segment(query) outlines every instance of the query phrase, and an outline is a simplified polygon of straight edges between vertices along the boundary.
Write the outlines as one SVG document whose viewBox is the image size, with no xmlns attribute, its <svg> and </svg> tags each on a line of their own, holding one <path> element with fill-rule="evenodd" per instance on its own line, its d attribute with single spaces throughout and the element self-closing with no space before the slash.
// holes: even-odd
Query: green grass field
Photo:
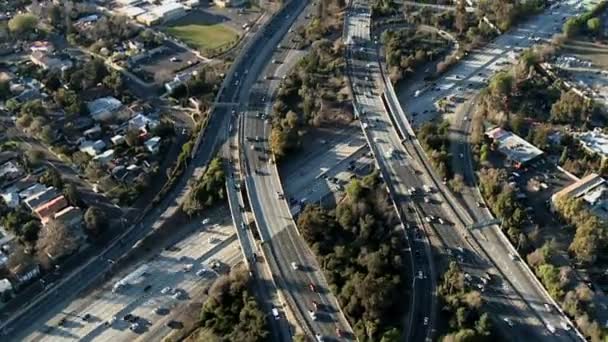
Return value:
<svg viewBox="0 0 608 342">
<path fill-rule="evenodd" d="M 168 32 L 172 35 L 202 52 L 203 52 L 231 45 L 237 40 L 238 36 L 237 32 L 231 28 L 221 24 L 206 25 L 198 24 L 187 24 L 181 25 L 177 24 L 168 28 Z"/>
</svg>

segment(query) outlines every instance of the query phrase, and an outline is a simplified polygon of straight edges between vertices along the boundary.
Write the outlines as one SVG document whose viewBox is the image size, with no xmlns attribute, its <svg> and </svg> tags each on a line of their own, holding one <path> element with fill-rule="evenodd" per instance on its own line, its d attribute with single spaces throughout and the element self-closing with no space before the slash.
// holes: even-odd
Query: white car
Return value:
<svg viewBox="0 0 608 342">
<path fill-rule="evenodd" d="M 547 324 L 547 328 L 551 333 L 555 333 L 556 331 L 555 327 L 550 324 Z"/>
<path fill-rule="evenodd" d="M 309 310 L 309 314 L 312 320 L 316 321 L 317 317 L 315 312 L 313 310 Z"/>
<path fill-rule="evenodd" d="M 429 324 L 429 319 L 428 317 L 424 317 L 423 323 L 425 326 Z"/>
<path fill-rule="evenodd" d="M 172 291 L 171 287 L 165 287 L 161 290 L 161 294 L 167 294 L 171 292 Z"/>
<path fill-rule="evenodd" d="M 292 269 L 294 270 L 298 270 L 299 268 L 298 264 L 296 262 L 292 262 L 291 265 Z"/>
<path fill-rule="evenodd" d="M 315 337 L 317 341 L 318 342 L 322 342 L 324 341 L 324 337 L 320 334 L 316 334 Z"/>
<path fill-rule="evenodd" d="M 571 330 L 571 326 L 566 322 L 565 321 L 561 322 L 561 325 L 563 329 L 567 331 Z"/>
<path fill-rule="evenodd" d="M 503 319 L 509 326 L 513 327 L 511 326 L 515 326 L 514 325 L 513 321 L 509 318 L 505 318 Z"/>
<path fill-rule="evenodd" d="M 204 268 L 201 269 L 196 272 L 197 277 L 198 276 L 202 276 L 208 271 Z"/>
<path fill-rule="evenodd" d="M 427 216 L 426 215 L 425 220 L 427 223 L 431 223 L 432 222 L 432 218 L 429 216 Z"/>
<path fill-rule="evenodd" d="M 277 308 L 272 308 L 272 311 L 271 309 L 272 314 L 275 319 L 276 320 L 280 319 L 280 317 L 279 312 Z"/>
</svg>

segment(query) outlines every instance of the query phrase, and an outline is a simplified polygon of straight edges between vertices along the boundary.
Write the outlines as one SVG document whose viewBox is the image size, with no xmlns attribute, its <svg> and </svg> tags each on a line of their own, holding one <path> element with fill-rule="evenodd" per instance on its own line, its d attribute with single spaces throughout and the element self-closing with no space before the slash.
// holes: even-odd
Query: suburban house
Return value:
<svg viewBox="0 0 608 342">
<path fill-rule="evenodd" d="M 54 217 L 54 214 L 60 211 L 69 205 L 66 199 L 63 195 L 61 195 L 37 207 L 34 212 L 40 219 L 43 224 L 47 224 L 50 219 Z"/>
<path fill-rule="evenodd" d="M 79 229 L 83 221 L 83 214 L 81 209 L 73 206 L 69 206 L 54 214 L 53 218 L 57 221 L 63 223 L 67 227 Z"/>
<path fill-rule="evenodd" d="M 67 59 L 62 59 L 56 56 L 47 53 L 42 51 L 35 51 L 30 54 L 30 60 L 36 65 L 46 70 L 66 70 L 72 67 L 73 63 Z"/>
<path fill-rule="evenodd" d="M 117 111 L 121 108 L 123 104 L 117 99 L 113 97 L 109 96 L 96 99 L 87 103 L 87 107 L 92 118 L 96 121 L 103 121 L 111 119 Z"/>
<path fill-rule="evenodd" d="M 155 154 L 159 152 L 161 138 L 156 136 L 147 140 L 144 144 L 146 148 L 150 153 Z"/>
<path fill-rule="evenodd" d="M 92 159 L 96 161 L 97 161 L 101 164 L 106 164 L 110 162 L 114 157 L 115 152 L 113 149 L 109 149 L 103 152 L 104 153 L 99 154 Z"/>
<path fill-rule="evenodd" d="M 135 116 L 129 120 L 128 125 L 129 130 L 136 130 L 143 133 L 149 133 L 149 131 L 155 128 L 159 125 L 159 121 L 155 119 L 150 118 L 140 113 Z"/>
<path fill-rule="evenodd" d="M 26 205 L 33 211 L 40 206 L 52 200 L 60 195 L 56 188 L 50 187 L 45 190 L 39 193 L 33 195 L 25 199 Z"/>
<path fill-rule="evenodd" d="M 97 156 L 99 154 L 105 149 L 106 145 L 103 140 L 91 141 L 86 140 L 86 141 L 81 142 L 79 149 L 80 151 L 88 154 L 93 157 Z"/>
</svg>

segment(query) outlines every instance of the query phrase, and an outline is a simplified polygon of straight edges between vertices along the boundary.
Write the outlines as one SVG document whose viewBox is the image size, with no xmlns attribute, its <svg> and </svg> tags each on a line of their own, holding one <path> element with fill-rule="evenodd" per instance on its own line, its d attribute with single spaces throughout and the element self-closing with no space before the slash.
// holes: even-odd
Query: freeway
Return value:
<svg viewBox="0 0 608 342">
<path fill-rule="evenodd" d="M 204 300 L 204 289 L 209 287 L 217 277 L 216 272 L 209 267 L 212 260 L 218 260 L 225 265 L 232 266 L 239 262 L 239 250 L 234 233 L 234 229 L 224 216 L 218 224 L 202 224 L 200 220 L 181 228 L 177 239 L 186 236 L 182 241 L 164 241 L 157 247 L 158 252 L 150 256 L 140 257 L 138 261 L 91 291 L 79 297 L 61 310 L 37 317 L 26 330 L 20 331 L 18 338 L 22 341 L 43 341 L 48 338 L 57 341 L 79 340 L 102 341 L 160 340 L 172 330 L 165 325 L 171 320 L 180 320 L 179 316 L 186 310 L 190 301 L 199 302 Z M 128 322 L 121 320 L 127 313 L 139 316 L 140 329 L 130 330 Z M 128 285 L 118 290 L 114 290 L 114 284 L 129 277 Z M 181 291 L 181 298 L 162 291 L 166 287 Z M 105 324 L 114 316 L 118 317 L 115 323 Z M 162 308 L 162 312 L 154 312 L 158 308 Z"/>
<path fill-rule="evenodd" d="M 286 319 L 269 319 L 270 331 L 274 341 L 291 341 L 293 336 L 291 325 L 294 325 L 301 330 L 294 321 L 293 316 L 284 305 L 270 271 L 265 263 L 256 256 L 261 255 L 249 223 L 248 212 L 244 210 L 246 206 L 241 187 L 242 172 L 238 146 L 238 135 L 234 134 L 230 139 L 228 158 L 229 162 L 225 163 L 227 172 L 226 183 L 228 200 L 232 219 L 237 232 L 242 252 L 249 270 L 256 279 L 254 286 L 255 294 L 264 312 L 271 313 L 274 308 L 284 311 Z"/>
<path fill-rule="evenodd" d="M 423 86 L 418 83 L 404 87 L 401 103 L 408 103 L 410 117 L 406 117 L 403 111 L 396 111 L 396 122 L 404 132 L 412 132 L 408 120 L 413 120 L 418 124 L 430 119 L 438 114 L 434 107 L 437 100 L 444 98 L 469 98 L 481 87 L 485 84 L 490 74 L 498 70 L 521 51 L 535 42 L 548 38 L 561 27 L 563 18 L 576 14 L 579 8 L 576 1 L 561 2 L 559 7 L 548 10 L 544 13 L 531 19 L 497 39 L 479 51 L 471 53 L 439 79 Z M 498 226 L 494 225 L 483 229 L 472 229 L 468 232 L 461 232 L 475 240 L 474 242 L 496 267 L 509 285 L 504 291 L 513 292 L 509 295 L 525 303 L 524 307 L 520 306 L 520 317 L 510 322 L 521 331 L 523 324 L 527 325 L 530 336 L 536 335 L 547 340 L 580 340 L 576 331 L 562 328 L 569 321 L 560 310 L 547 309 L 545 304 L 553 304 L 552 300 L 524 263 L 511 255 L 517 254 Z M 449 205 L 450 216 L 456 218 L 458 228 L 469 227 L 475 223 L 486 222 L 492 217 L 486 209 L 478 208 L 479 197 L 475 188 L 463 192 L 465 206 L 461 205 L 445 187 L 441 186 L 432 170 L 428 168 L 429 174 L 442 190 L 441 195 Z M 459 137 L 453 147 L 454 169 L 466 176 L 470 184 L 474 184 L 474 176 L 470 155 Z M 469 129 L 469 117 L 459 114 L 452 117 L 453 128 L 466 131 Z M 419 143 L 415 141 L 411 149 L 421 156 L 421 161 L 428 164 Z M 420 89 L 422 94 L 409 95 Z M 456 111 L 462 114 L 467 111 Z"/>
<path fill-rule="evenodd" d="M 47 292 L 26 305 L 21 310 L 1 323 L 3 340 L 14 340 L 14 333 L 26 329 L 34 318 L 63 305 L 74 299 L 77 295 L 99 278 L 110 271 L 112 266 L 107 260 L 118 260 L 132 250 L 138 241 L 163 226 L 178 210 L 194 183 L 202 174 L 205 168 L 221 144 L 227 139 L 231 117 L 231 106 L 218 106 L 210 109 L 210 118 L 205 133 L 199 136 L 193 149 L 193 157 L 183 174 L 161 202 L 156 204 L 112 242 L 109 246 L 51 287 Z M 251 57 L 260 55 L 260 51 L 266 47 L 262 42 L 275 29 L 278 24 L 285 21 L 285 17 L 298 10 L 296 2 L 292 1 L 286 5 L 260 29 L 252 39 L 245 43 L 244 52 L 237 57 L 226 76 L 218 93 L 215 102 L 233 103 L 241 88 L 240 79 L 256 59 Z"/>
<path fill-rule="evenodd" d="M 270 37 L 266 44 L 270 48 L 257 56 L 256 71 L 268 65 L 271 59 L 284 62 L 278 67 L 271 66 L 272 72 L 269 76 L 258 79 L 259 86 L 250 93 L 244 92 L 240 102 L 253 104 L 248 107 L 244 106 L 241 115 L 240 145 L 243 149 L 245 183 L 250 204 L 263 246 L 264 253 L 277 283 L 297 320 L 306 334 L 321 339 L 339 334 L 353 335 L 346 319 L 339 309 L 338 302 L 332 294 L 321 270 L 305 241 L 300 237 L 283 193 L 282 186 L 276 165 L 270 155 L 267 142 L 270 131 L 269 122 L 259 115 L 260 106 L 263 114 L 269 116 L 273 97 L 281 79 L 299 59 L 284 50 L 288 44 L 280 44 L 289 28 L 308 17 L 302 12 L 297 19 L 279 30 L 277 35 Z M 273 55 L 275 46 L 281 46 L 278 52 Z M 308 2 L 299 2 L 302 10 Z M 264 99 L 259 103 L 260 96 Z"/>
<path fill-rule="evenodd" d="M 380 77 L 377 59 L 370 59 L 373 49 L 370 36 L 370 12 L 367 4 L 355 0 L 348 9 L 346 20 L 346 30 L 348 74 L 355 98 L 355 108 L 359 115 L 365 135 L 393 199 L 402 222 L 410 248 L 412 264 L 410 271 L 413 283 L 410 296 L 409 315 L 406 323 L 407 327 L 406 339 L 413 341 L 431 340 L 434 332 L 436 297 L 434 292 L 436 287 L 436 277 L 428 238 L 420 216 L 415 214 L 405 216 L 406 212 L 411 213 L 421 209 L 409 205 L 406 199 L 419 196 L 414 192 L 410 192 L 411 188 L 421 189 L 422 185 L 416 175 L 414 166 L 406 157 L 406 153 L 396 133 L 391 125 L 378 92 L 376 82 Z"/>
</svg>

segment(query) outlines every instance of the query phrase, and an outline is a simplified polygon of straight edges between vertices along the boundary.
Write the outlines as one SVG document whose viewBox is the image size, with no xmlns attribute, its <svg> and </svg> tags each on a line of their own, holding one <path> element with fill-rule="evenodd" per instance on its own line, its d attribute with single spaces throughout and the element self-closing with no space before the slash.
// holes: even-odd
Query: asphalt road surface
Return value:
<svg viewBox="0 0 608 342">
<path fill-rule="evenodd" d="M 373 47 L 370 35 L 370 12 L 368 4 L 355 0 L 349 8 L 346 20 L 346 32 L 348 73 L 355 97 L 355 105 L 361 121 L 363 129 L 383 176 L 402 219 L 403 227 L 410 246 L 412 265 L 410 271 L 413 283 L 409 301 L 409 314 L 406 324 L 408 328 L 406 335 L 407 339 L 413 341 L 423 341 L 432 339 L 436 315 L 435 275 L 429 242 L 424 232 L 425 226 L 415 212 L 421 210 L 423 205 L 411 206 L 408 202 L 411 188 L 421 189 L 422 183 L 416 174 L 414 164 L 409 160 L 398 135 L 392 127 L 380 96 L 381 88 L 377 83 L 381 77 L 377 59 L 373 59 Z M 410 196 L 418 198 L 418 193 L 414 193 Z M 432 210 L 427 205 L 425 210 Z"/>
<path fill-rule="evenodd" d="M 281 66 L 272 68 L 270 77 L 253 78 L 246 81 L 248 85 L 258 82 L 258 89 L 266 89 L 266 93 L 254 92 L 243 92 L 240 104 L 251 103 L 252 107 L 244 107 L 241 114 L 242 124 L 239 126 L 242 130 L 240 145 L 244 150 L 245 180 L 249 201 L 263 245 L 265 255 L 279 288 L 285 293 L 285 297 L 293 313 L 307 335 L 328 339 L 337 335 L 336 328 L 348 335 L 352 335 L 346 318 L 341 314 L 337 301 L 331 293 L 322 273 L 306 243 L 299 235 L 283 193 L 277 169 L 270 156 L 267 141 L 270 131 L 270 124 L 259 116 L 260 111 L 268 115 L 272 103 L 273 91 L 278 85 L 281 78 L 289 71 L 290 67 L 283 64 L 291 63 L 298 58 L 290 57 L 289 51 L 285 51 L 288 44 L 281 43 L 289 29 L 305 19 L 305 13 L 300 13 L 297 20 L 286 16 L 284 25 L 276 30 L 276 34 L 268 37 L 264 50 L 256 56 L 256 62 L 249 71 L 249 75 L 254 75 L 272 60 L 281 60 Z M 275 57 L 274 49 L 280 45 L 279 54 L 286 54 L 285 58 Z M 302 2 L 297 5 L 303 9 L 307 2 Z M 319 303 L 319 309 L 315 309 L 313 302 Z M 259 102 L 260 95 L 264 99 Z"/>
<path fill-rule="evenodd" d="M 409 119 L 418 124 L 436 117 L 435 102 L 442 98 L 469 98 L 484 86 L 491 74 L 508 64 L 510 59 L 514 59 L 520 51 L 534 43 L 548 38 L 561 28 L 563 17 L 569 17 L 578 11 L 577 1 L 561 2 L 560 8 L 553 9 L 531 19 L 497 39 L 479 51 L 472 52 L 439 79 L 424 85 L 417 84 L 407 85 L 401 93 L 401 100 L 408 112 L 408 117 L 396 118 L 404 127 Z M 548 310 L 544 305 L 552 302 L 520 260 L 513 260 L 510 255 L 516 253 L 507 242 L 497 226 L 469 230 L 481 250 L 500 272 L 501 280 L 506 285 L 496 295 L 510 297 L 519 308 L 515 317 L 506 317 L 515 328 L 510 331 L 525 332 L 528 339 L 532 336 L 546 340 L 580 340 L 572 330 L 566 331 L 562 327 L 567 318 L 556 309 Z M 487 209 L 477 207 L 478 197 L 474 188 L 463 192 L 466 206 L 463 206 L 451 196 L 443 196 L 450 204 L 451 217 L 456 218 L 465 226 L 486 221 L 491 218 Z M 461 139 L 455 141 L 453 152 L 455 171 L 463 173 L 471 185 L 474 181 L 470 156 Z M 462 115 L 452 117 L 453 127 L 468 132 L 469 118 Z M 420 150 L 418 143 L 413 148 Z M 421 93 L 415 96 L 418 89 Z M 467 111 L 456 111 L 463 114 Z M 500 317 L 502 312 L 496 312 Z"/>
<path fill-rule="evenodd" d="M 232 224 L 205 224 L 194 222 L 198 227 L 185 239 L 149 259 L 132 266 L 110 279 L 90 293 L 85 293 L 61 310 L 39 317 L 25 330 L 19 332 L 19 341 L 43 341 L 51 339 L 55 341 L 105 341 L 160 340 L 172 330 L 166 324 L 185 308 L 190 301 L 200 302 L 204 300 L 203 289 L 211 285 L 218 275 L 210 266 L 212 260 L 217 260 L 226 266 L 224 271 L 241 260 L 239 248 Z M 145 269 L 145 274 L 133 278 L 127 286 L 117 291 L 113 291 L 114 284 L 128 276 Z M 141 328 L 134 331 L 128 328 L 130 324 L 122 319 L 127 314 L 138 315 Z M 177 298 L 172 294 L 175 289 L 181 290 L 181 298 Z M 115 323 L 107 324 L 113 316 L 118 317 Z M 163 294 L 163 288 L 169 288 L 173 291 Z M 187 272 L 184 270 L 192 264 L 192 269 Z M 154 311 L 159 308 L 163 309 L 159 314 Z M 87 320 L 83 319 L 86 314 L 91 315 Z"/>
<path fill-rule="evenodd" d="M 275 15 L 250 41 L 245 43 L 244 52 L 235 61 L 232 68 L 227 74 L 217 97 L 217 102 L 227 104 L 214 106 L 205 134 L 198 140 L 194 150 L 194 154 L 183 175 L 166 195 L 162 201 L 154 206 L 139 222 L 129 227 L 122 235 L 117 237 L 108 247 L 70 274 L 65 276 L 48 288 L 47 292 L 26 305 L 19 311 L 4 321 L 0 326 L 2 330 L 3 340 L 13 341 L 16 333 L 25 330 L 34 319 L 73 300 L 75 296 L 90 285 L 100 277 L 110 271 L 112 265 L 108 260 L 117 260 L 131 250 L 136 243 L 151 232 L 165 224 L 166 220 L 172 217 L 177 211 L 194 183 L 200 176 L 220 145 L 227 138 L 231 119 L 231 109 L 238 93 L 241 88 L 239 80 L 252 62 L 264 45 L 260 43 L 262 39 L 267 39 L 269 30 L 275 30 L 278 23 L 285 20 L 284 16 L 278 19 Z M 291 2 L 282 9 L 283 16 L 298 9 L 294 6 L 297 2 Z"/>
</svg>

